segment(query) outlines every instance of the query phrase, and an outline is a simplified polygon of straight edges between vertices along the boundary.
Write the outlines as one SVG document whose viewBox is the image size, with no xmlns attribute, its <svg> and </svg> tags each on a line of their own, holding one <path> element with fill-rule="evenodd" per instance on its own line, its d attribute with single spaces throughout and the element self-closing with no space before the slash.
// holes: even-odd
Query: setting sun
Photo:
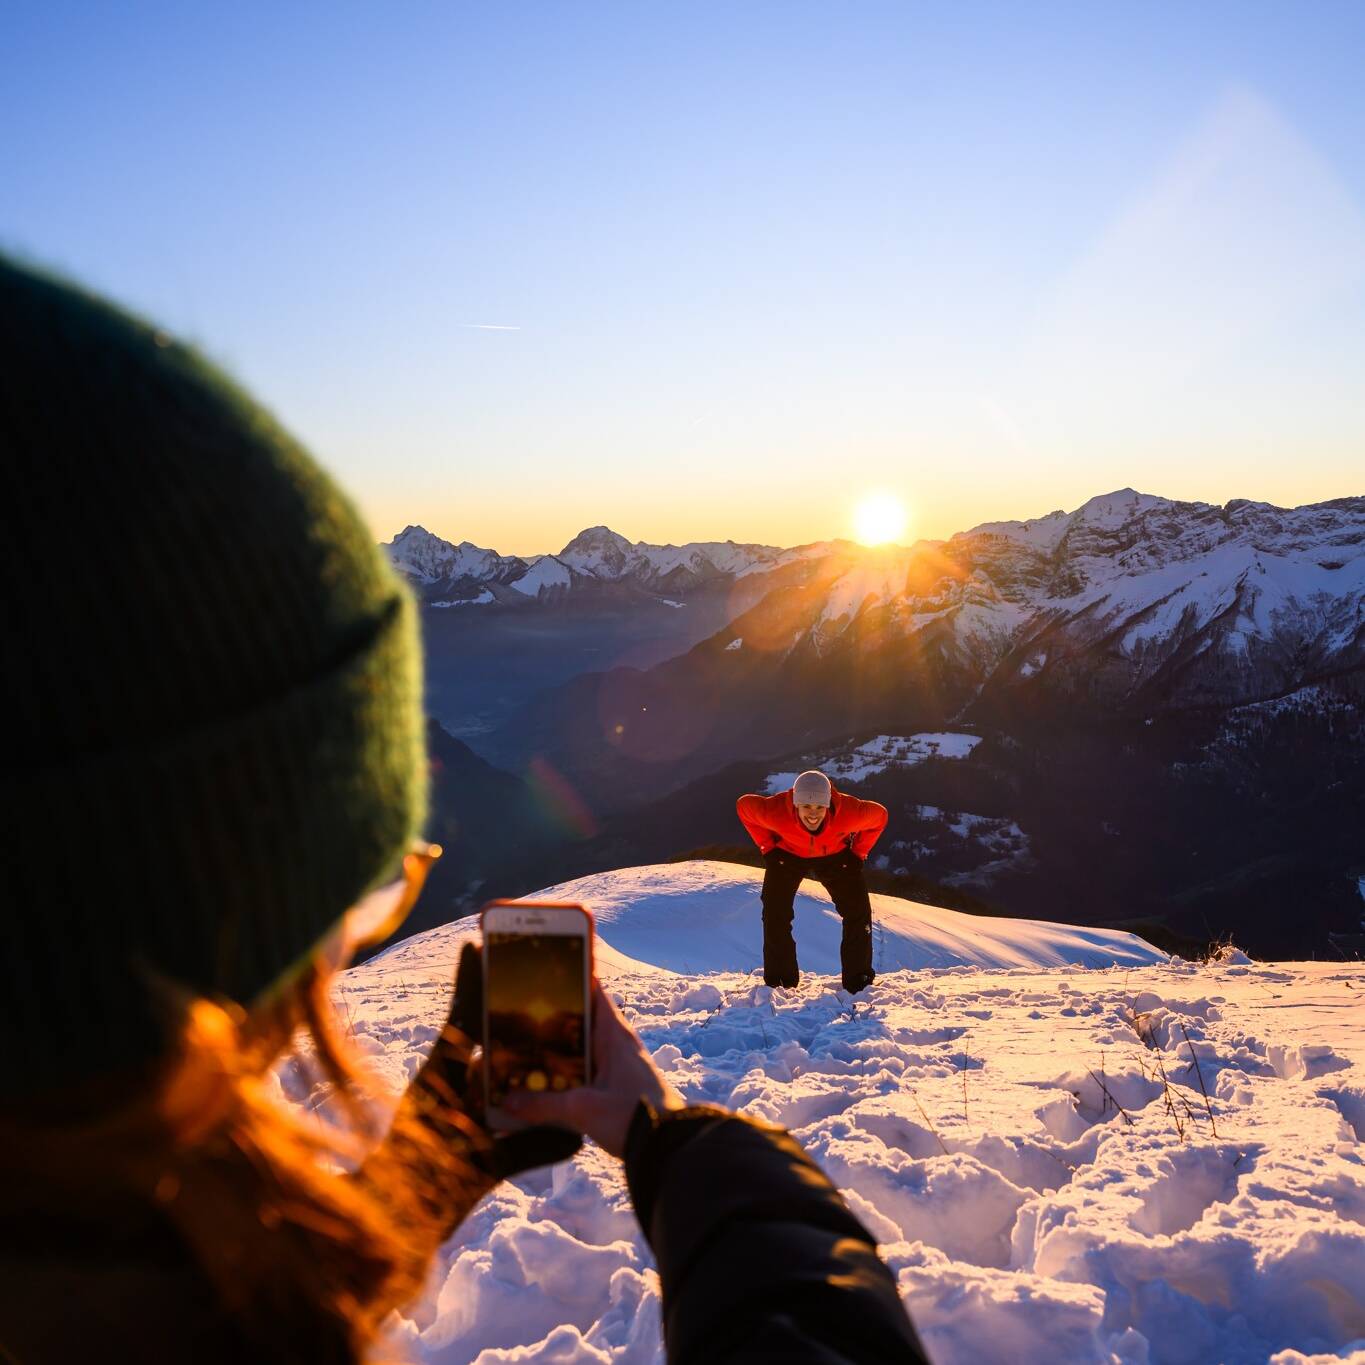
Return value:
<svg viewBox="0 0 1365 1365">
<path fill-rule="evenodd" d="M 875 493 L 867 496 L 856 507 L 854 517 L 857 540 L 865 545 L 874 546 L 895 540 L 903 534 L 907 519 L 905 506 L 900 499 L 889 493 Z"/>
<path fill-rule="evenodd" d="M 551 1017 L 554 1012 L 553 1006 L 544 997 L 534 997 L 524 1007 L 524 1011 L 537 1026 L 542 1025 Z"/>
</svg>

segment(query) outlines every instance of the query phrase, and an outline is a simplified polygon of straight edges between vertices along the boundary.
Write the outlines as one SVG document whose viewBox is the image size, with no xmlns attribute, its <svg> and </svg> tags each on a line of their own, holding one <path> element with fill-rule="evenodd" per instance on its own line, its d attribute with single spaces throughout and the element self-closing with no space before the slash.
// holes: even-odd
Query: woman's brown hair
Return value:
<svg viewBox="0 0 1365 1365">
<path fill-rule="evenodd" d="M 326 975 L 314 965 L 266 1008 L 252 1013 L 199 998 L 181 1002 L 172 1059 L 138 1081 L 111 1082 L 0 1117 L 0 1232 L 11 1247 L 31 1246 L 50 1256 L 53 1236 L 75 1239 L 74 1257 L 140 1255 L 153 1245 L 178 1275 L 188 1268 L 203 1285 L 235 1346 L 224 1339 L 223 1359 L 249 1349 L 254 1360 L 358 1361 L 375 1342 L 390 1311 L 417 1295 L 436 1247 L 491 1184 L 471 1161 L 483 1139 L 455 1104 L 433 1124 L 429 1086 L 423 1099 L 405 1096 L 384 1142 L 370 1145 L 377 1105 L 336 1036 Z M 270 1090 L 269 1067 L 292 1042 L 330 1085 L 346 1122 L 310 1124 L 285 1110 Z M 28 1364 L 0 1325 L 0 1345 Z"/>
</svg>

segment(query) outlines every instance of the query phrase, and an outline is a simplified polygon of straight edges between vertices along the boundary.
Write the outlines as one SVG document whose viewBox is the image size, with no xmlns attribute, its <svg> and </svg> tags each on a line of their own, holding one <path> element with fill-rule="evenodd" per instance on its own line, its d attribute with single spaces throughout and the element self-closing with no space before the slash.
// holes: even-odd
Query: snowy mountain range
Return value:
<svg viewBox="0 0 1365 1365">
<path fill-rule="evenodd" d="M 634 543 L 603 526 L 583 531 L 557 554 L 525 559 L 442 539 L 411 525 L 384 548 L 432 606 L 550 601 L 567 590 L 618 584 L 681 598 L 700 588 L 802 564 L 809 572 L 798 593 L 783 579 L 731 623 L 714 646 L 733 656 L 758 649 L 772 666 L 806 654 L 819 659 L 849 651 L 898 689 L 926 669 L 949 685 L 961 703 L 1019 689 L 1139 708 L 1258 701 L 1361 666 L 1365 659 L 1365 497 L 1345 498 L 1291 510 L 1237 499 L 1224 506 L 1170 500 L 1125 489 L 1033 520 L 988 523 L 941 541 L 870 551 L 841 540 L 785 549 L 726 541 L 664 546 Z M 750 659 L 731 657 L 729 670 L 749 674 Z"/>
<path fill-rule="evenodd" d="M 1012 689 L 1117 707 L 1144 708 L 1250 701 L 1281 694 L 1365 664 L 1365 498 L 1350 498 L 1290 510 L 1239 500 L 1220 507 L 1141 495 L 1129 488 L 1035 520 L 984 524 L 943 542 L 928 542 L 856 561 L 803 599 L 760 603 L 733 631 L 783 643 L 779 653 L 830 656 L 844 650 L 902 682 L 927 668 L 952 687 L 962 704 Z"/>
<path fill-rule="evenodd" d="M 892 808 L 885 867 L 959 889 L 1020 915 L 1058 901 L 1111 922 L 1158 920 L 1183 940 L 1234 932 L 1264 952 L 1332 952 L 1330 935 L 1360 934 L 1360 810 L 1365 807 L 1365 497 L 1288 509 L 1239 500 L 1220 507 L 1122 491 L 1034 519 L 989 523 L 940 541 L 871 550 L 840 541 L 786 551 L 750 546 L 637 547 L 599 527 L 549 559 L 570 577 L 568 591 L 531 598 L 509 586 L 520 566 L 468 546 L 410 561 L 447 599 L 460 570 L 471 609 L 427 612 L 428 692 L 436 715 L 494 765 L 514 774 L 548 773 L 586 815 L 573 825 L 595 833 L 519 869 L 540 881 L 701 848 L 738 845 L 733 797 L 814 762 L 848 763 L 853 789 Z M 922 754 L 920 741 L 940 734 L 980 738 L 967 757 Z M 1285 897 L 1302 900 L 1301 914 L 1285 919 Z M 895 761 L 865 761 L 872 744 Z"/>
<path fill-rule="evenodd" d="M 633 543 L 603 525 L 584 530 L 557 553 L 524 558 L 502 555 L 464 541 L 455 546 L 417 525 L 409 525 L 384 547 L 393 561 L 432 606 L 498 602 L 508 605 L 555 596 L 561 590 L 616 584 L 629 585 L 655 593 L 686 594 L 704 585 L 776 569 L 799 560 L 822 557 L 831 547 L 825 543 L 787 550 L 730 541 L 690 543 L 682 546 Z"/>
<path fill-rule="evenodd" d="M 782 584 L 686 653 L 639 674 L 605 673 L 590 699 L 576 682 L 541 696 L 508 729 L 538 746 L 583 729 L 571 713 L 589 706 L 623 728 L 601 742 L 617 752 L 654 763 L 686 749 L 685 769 L 696 774 L 726 755 L 774 756 L 814 742 L 862 733 L 915 733 L 958 722 L 1006 723 L 1016 714 L 1112 719 L 1255 703 L 1365 672 L 1365 497 L 1288 510 L 1242 501 L 1222 507 L 1169 501 L 1125 490 L 1034 521 L 989 524 L 942 541 L 873 552 L 842 545 L 810 563 L 803 582 Z"/>
</svg>

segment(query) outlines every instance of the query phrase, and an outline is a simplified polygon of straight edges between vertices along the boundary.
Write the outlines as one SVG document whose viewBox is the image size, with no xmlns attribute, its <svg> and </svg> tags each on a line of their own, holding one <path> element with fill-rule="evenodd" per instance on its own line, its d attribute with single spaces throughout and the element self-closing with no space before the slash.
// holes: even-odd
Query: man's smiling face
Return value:
<svg viewBox="0 0 1365 1365">
<path fill-rule="evenodd" d="M 812 804 L 800 804 L 796 808 L 799 819 L 812 832 L 818 829 L 822 823 L 827 813 L 827 806 Z"/>
</svg>

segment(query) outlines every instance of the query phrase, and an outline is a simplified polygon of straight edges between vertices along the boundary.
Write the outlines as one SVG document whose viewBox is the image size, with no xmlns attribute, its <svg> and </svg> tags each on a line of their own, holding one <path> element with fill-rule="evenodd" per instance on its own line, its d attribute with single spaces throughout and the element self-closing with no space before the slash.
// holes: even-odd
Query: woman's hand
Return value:
<svg viewBox="0 0 1365 1365">
<path fill-rule="evenodd" d="M 591 1084 L 560 1093 L 518 1091 L 505 1097 L 504 1109 L 519 1120 L 533 1124 L 556 1125 L 588 1136 L 617 1158 L 623 1155 L 627 1128 L 641 1099 L 659 1111 L 685 1108 L 685 1100 L 656 1067 L 636 1033 L 594 977 L 591 994 L 594 1074 Z"/>
<path fill-rule="evenodd" d="M 409 1104 L 433 1129 L 470 1148 L 467 1158 L 471 1164 L 497 1179 L 508 1178 L 529 1169 L 562 1161 L 574 1155 L 582 1144 L 580 1135 L 561 1126 L 532 1126 L 509 1133 L 490 1132 L 485 1126 L 480 1050 L 474 1041 L 482 1028 L 482 961 L 479 947 L 465 943 L 458 964 L 455 989 L 448 1020 L 427 1061 L 407 1093 Z"/>
</svg>

